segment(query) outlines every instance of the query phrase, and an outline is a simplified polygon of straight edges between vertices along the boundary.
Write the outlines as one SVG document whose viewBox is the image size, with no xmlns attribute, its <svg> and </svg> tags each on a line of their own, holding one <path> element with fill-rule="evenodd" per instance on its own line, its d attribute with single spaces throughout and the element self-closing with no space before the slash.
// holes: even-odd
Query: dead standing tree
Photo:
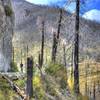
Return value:
<svg viewBox="0 0 100 100">
<path fill-rule="evenodd" d="M 55 48 L 56 49 L 55 47 L 57 43 L 56 44 L 57 40 L 57 37 L 55 31 L 53 34 L 53 40 L 52 53 L 52 62 L 55 62 L 56 52 Z"/>
<path fill-rule="evenodd" d="M 52 62 L 54 62 L 55 64 L 56 60 L 57 50 L 59 39 L 59 37 L 61 29 L 62 18 L 64 17 L 62 17 L 63 13 L 63 9 L 60 8 L 59 10 L 60 12 L 59 20 L 58 21 L 58 25 L 57 34 L 54 33 L 53 36 L 53 41 L 52 54 Z"/>
<path fill-rule="evenodd" d="M 27 85 L 26 89 L 27 95 L 29 98 L 32 98 L 33 94 L 33 81 L 32 83 L 33 75 L 33 58 L 32 57 L 28 57 L 27 60 Z"/>
<path fill-rule="evenodd" d="M 42 70 L 41 70 L 43 65 L 44 59 L 44 41 L 45 35 L 44 37 L 45 32 L 44 29 L 45 31 L 44 27 L 45 29 L 45 24 L 44 19 L 41 19 L 40 17 L 39 22 L 40 20 L 39 24 L 40 22 L 42 29 L 41 27 L 42 32 L 41 30 L 42 35 L 41 44 L 41 48 L 40 52 L 38 56 L 38 64 L 39 66 L 38 67 L 40 71 L 41 77 L 44 78 L 43 75 Z M 41 22 L 41 20 L 42 20 L 42 21 Z"/>
<path fill-rule="evenodd" d="M 44 21 L 42 21 L 42 35 L 41 48 L 41 54 L 39 54 L 39 61 L 40 59 L 39 63 L 39 67 L 41 67 L 42 69 L 44 58 Z"/>
<path fill-rule="evenodd" d="M 75 22 L 76 20 L 75 25 L 75 34 L 74 47 L 74 57 L 73 55 L 74 61 L 73 63 L 74 67 L 74 91 L 76 94 L 77 95 L 80 93 L 79 88 L 79 67 L 78 69 L 79 65 L 79 19 L 80 5 L 80 0 L 76 0 L 76 17 Z"/>
</svg>

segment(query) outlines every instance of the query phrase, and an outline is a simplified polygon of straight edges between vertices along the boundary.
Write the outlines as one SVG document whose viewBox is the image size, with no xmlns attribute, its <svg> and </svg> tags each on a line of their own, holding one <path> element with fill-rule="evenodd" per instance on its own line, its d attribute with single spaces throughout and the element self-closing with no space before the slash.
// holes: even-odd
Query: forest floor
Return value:
<svg viewBox="0 0 100 100">
<path fill-rule="evenodd" d="M 55 64 L 55 70 L 53 65 L 49 69 L 47 69 L 45 74 L 44 72 L 44 79 L 42 79 L 41 74 L 40 76 L 39 71 L 34 74 L 33 77 L 33 100 L 75 100 L 76 98 L 73 94 L 71 90 L 73 86 L 73 80 L 72 83 L 68 82 L 68 84 L 67 85 L 66 77 L 66 73 L 64 69 L 62 69 L 62 66 L 56 65 Z M 80 90 L 82 94 L 82 98 L 78 100 L 94 100 L 94 81 L 95 83 L 95 100 L 100 100 L 100 83 L 97 82 L 100 82 L 100 74 L 99 69 L 98 74 L 96 69 L 92 70 L 91 69 L 87 69 L 88 71 L 87 76 L 86 78 L 86 73 L 83 73 L 83 70 L 81 66 L 80 73 Z M 21 100 L 21 99 L 11 88 L 11 87 L 7 81 L 5 80 L 0 76 L 0 100 Z M 1 73 L 4 75 L 8 75 L 13 82 L 24 91 L 25 91 L 26 83 L 26 75 L 21 72 L 15 72 L 11 73 L 12 72 L 8 73 Z M 86 91 L 86 79 L 87 81 L 87 95 L 88 95 L 87 97 L 85 93 Z M 71 80 L 71 76 L 70 78 L 69 76 L 68 81 L 72 81 Z M 92 68 L 96 67 L 93 64 L 92 63 Z M 71 73 L 67 74 L 70 76 L 70 74 Z M 84 65 L 83 63 L 82 67 Z M 36 70 L 35 68 L 34 71 Z M 70 70 L 68 71 L 70 72 Z M 86 71 L 85 69 L 84 71 Z"/>
</svg>

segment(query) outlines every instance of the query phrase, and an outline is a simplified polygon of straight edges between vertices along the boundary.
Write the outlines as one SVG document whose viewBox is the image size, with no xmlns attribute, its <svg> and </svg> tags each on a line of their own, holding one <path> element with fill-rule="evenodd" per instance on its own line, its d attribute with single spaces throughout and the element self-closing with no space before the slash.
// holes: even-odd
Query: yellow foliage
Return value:
<svg viewBox="0 0 100 100">
<path fill-rule="evenodd" d="M 74 81 L 73 77 L 69 77 L 68 80 L 68 84 L 71 91 L 73 90 L 74 86 Z"/>
<path fill-rule="evenodd" d="M 33 81 L 33 85 L 37 88 L 41 87 L 41 78 L 38 76 L 34 76 Z"/>
</svg>

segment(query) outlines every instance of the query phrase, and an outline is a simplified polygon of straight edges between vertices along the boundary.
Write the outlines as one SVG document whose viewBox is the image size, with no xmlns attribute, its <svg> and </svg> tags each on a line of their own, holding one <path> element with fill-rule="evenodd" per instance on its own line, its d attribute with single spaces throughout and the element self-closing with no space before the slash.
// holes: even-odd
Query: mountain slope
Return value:
<svg viewBox="0 0 100 100">
<path fill-rule="evenodd" d="M 15 28 L 15 32 L 14 41 L 20 41 L 20 40 L 24 42 L 25 43 L 27 43 L 31 41 L 31 43 L 35 41 L 40 41 L 41 39 L 40 26 L 41 28 L 41 17 L 44 17 L 45 21 L 45 33 L 46 33 L 45 37 L 48 38 L 52 38 L 52 28 L 54 28 L 54 30 L 57 30 L 57 25 L 59 17 L 59 10 L 56 8 L 49 7 L 47 6 L 43 6 L 35 5 L 25 1 L 26 0 L 13 0 L 13 6 L 15 14 L 15 19 L 16 23 Z M 80 51 L 85 51 L 85 53 L 90 52 L 92 52 L 92 57 L 98 56 L 100 51 L 100 32 L 100 24 L 90 21 L 80 18 Z M 69 39 L 69 37 L 73 36 L 75 29 L 74 31 L 75 21 L 75 16 L 73 16 L 67 12 L 64 11 L 63 13 L 63 17 L 61 33 L 60 36 L 63 38 Z M 71 43 L 73 39 L 72 37 L 68 43 Z"/>
</svg>

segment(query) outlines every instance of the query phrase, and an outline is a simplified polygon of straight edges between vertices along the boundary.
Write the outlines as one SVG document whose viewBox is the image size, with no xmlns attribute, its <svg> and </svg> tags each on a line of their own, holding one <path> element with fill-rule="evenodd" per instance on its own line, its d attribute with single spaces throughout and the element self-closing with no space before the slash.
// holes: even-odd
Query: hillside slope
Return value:
<svg viewBox="0 0 100 100">
<path fill-rule="evenodd" d="M 18 41 L 22 40 L 21 41 L 25 43 L 29 43 L 31 40 L 31 43 L 35 41 L 40 41 L 41 37 L 40 29 L 41 25 L 41 17 L 44 17 L 45 21 L 45 33 L 46 33 L 45 37 L 50 39 L 51 37 L 52 39 L 52 29 L 53 27 L 56 32 L 57 28 L 57 25 L 59 17 L 59 10 L 56 8 L 46 6 L 36 5 L 30 3 L 25 1 L 26 0 L 13 0 L 13 6 L 15 14 L 15 24 L 16 22 L 15 29 L 14 42 Z M 84 51 L 86 52 L 81 52 L 83 55 L 87 53 L 90 53 L 93 58 L 97 57 L 99 55 L 100 49 L 100 24 L 93 22 L 80 18 L 80 51 Z M 63 13 L 63 17 L 61 33 L 60 35 L 62 38 L 66 38 L 68 40 L 72 35 L 72 37 L 68 43 L 72 43 L 73 39 L 74 30 L 75 22 L 75 16 L 73 16 L 69 13 L 64 11 Z"/>
</svg>

